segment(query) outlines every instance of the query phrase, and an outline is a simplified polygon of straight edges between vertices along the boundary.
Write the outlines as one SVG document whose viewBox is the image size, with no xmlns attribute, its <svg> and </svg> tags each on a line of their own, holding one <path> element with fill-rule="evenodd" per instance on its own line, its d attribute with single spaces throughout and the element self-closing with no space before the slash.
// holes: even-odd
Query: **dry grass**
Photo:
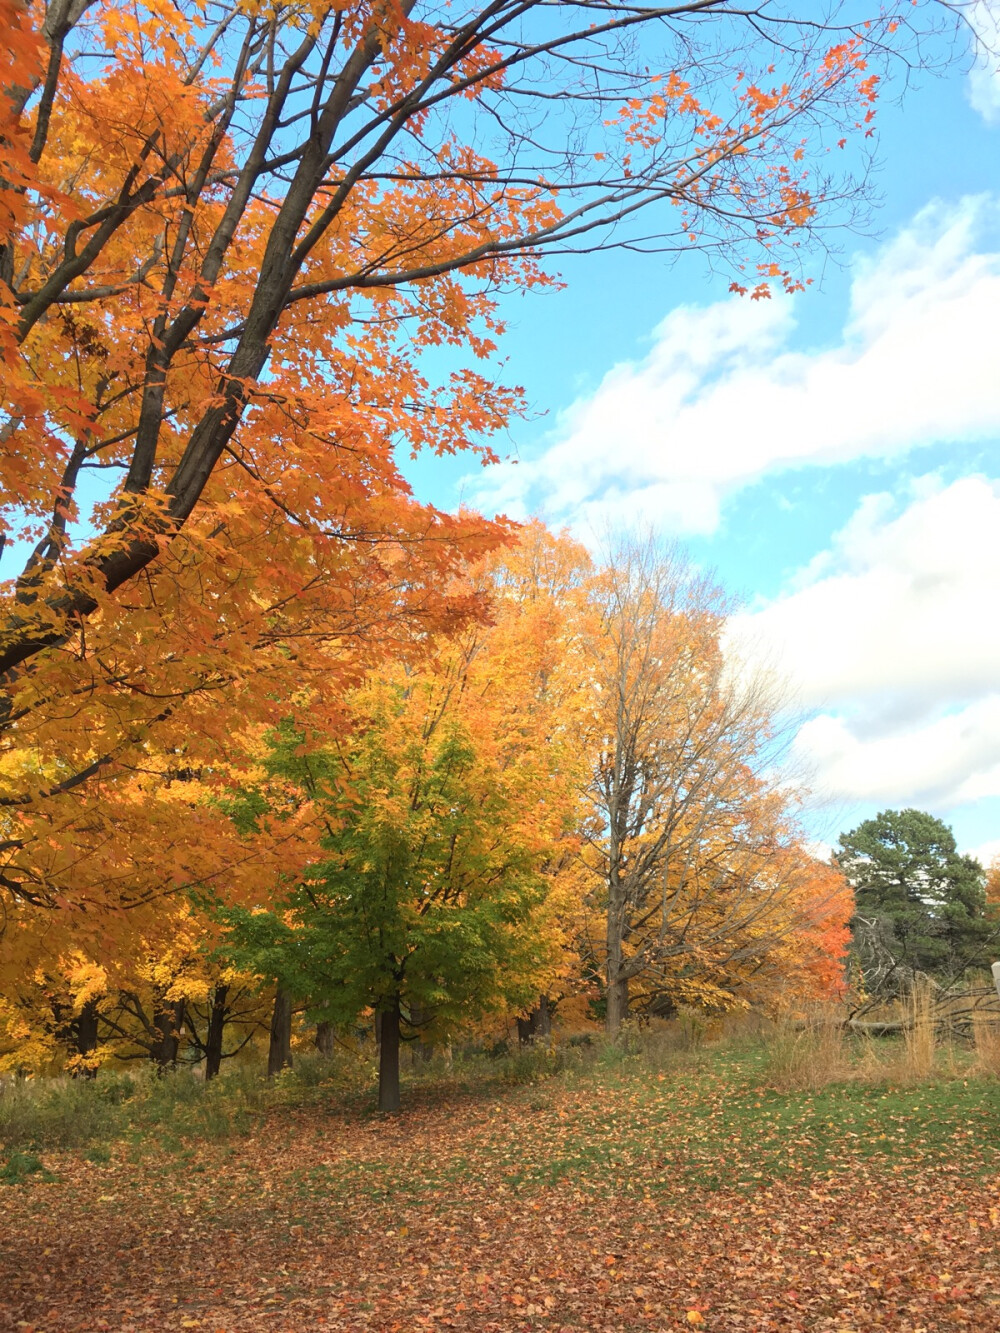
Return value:
<svg viewBox="0 0 1000 1333">
<path fill-rule="evenodd" d="M 957 1048 L 951 1039 L 940 1040 L 938 1011 L 933 986 L 920 980 L 906 997 L 878 1012 L 877 1021 L 900 1025 L 898 1036 L 874 1036 L 845 1028 L 845 1012 L 834 1006 L 816 1009 L 813 1013 L 780 1019 L 763 1035 L 764 1071 L 770 1085 L 781 1091 L 814 1091 L 835 1083 L 852 1082 L 879 1085 L 908 1086 L 924 1082 L 938 1074 L 953 1075 L 970 1065 L 970 1053 L 964 1044 Z M 1000 1024 L 994 1019 L 977 1021 L 975 1071 L 1000 1073 Z"/>
<path fill-rule="evenodd" d="M 845 1081 L 853 1075 L 851 1055 L 843 1027 L 834 1010 L 816 1011 L 804 1019 L 783 1018 L 776 1023 L 774 1029 L 765 1039 L 765 1066 L 769 1081 L 781 1091 L 812 1091 L 832 1083 Z"/>
<path fill-rule="evenodd" d="M 912 987 L 904 1009 L 907 1022 L 904 1032 L 904 1053 L 901 1072 L 907 1082 L 919 1082 L 933 1074 L 937 1044 L 936 1018 L 933 992 L 927 981 L 919 980 Z"/>
<path fill-rule="evenodd" d="M 973 1031 L 976 1060 L 975 1068 L 978 1073 L 1000 1077 L 1000 1022 L 993 1016 L 977 1015 L 973 1025 Z"/>
</svg>

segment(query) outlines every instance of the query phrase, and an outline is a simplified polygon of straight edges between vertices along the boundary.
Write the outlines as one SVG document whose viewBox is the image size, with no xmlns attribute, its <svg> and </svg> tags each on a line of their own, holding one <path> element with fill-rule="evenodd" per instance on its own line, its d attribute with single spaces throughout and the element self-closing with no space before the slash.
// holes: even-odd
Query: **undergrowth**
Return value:
<svg viewBox="0 0 1000 1333">
<path fill-rule="evenodd" d="M 708 1039 L 704 1025 L 682 1019 L 650 1030 L 629 1025 L 614 1043 L 597 1034 L 503 1052 L 452 1055 L 451 1051 L 414 1063 L 405 1078 L 404 1102 L 423 1105 L 459 1096 L 484 1097 L 522 1096 L 542 1110 L 561 1087 L 570 1094 L 590 1087 L 598 1104 L 627 1086 L 640 1090 L 645 1083 L 684 1084 L 706 1078 L 721 1082 L 730 1090 L 727 1117 L 753 1116 L 762 1096 L 820 1094 L 831 1101 L 829 1115 L 842 1120 L 874 1095 L 903 1095 L 912 1088 L 945 1088 L 951 1083 L 995 1084 L 1000 1072 L 1000 1033 L 995 1025 L 979 1024 L 970 1049 L 935 1044 L 933 1027 L 916 998 L 911 1031 L 901 1038 L 876 1040 L 846 1031 L 826 1014 L 775 1023 L 744 1024 Z M 109 1160 L 113 1145 L 181 1152 L 194 1141 L 220 1141 L 252 1131 L 265 1116 L 280 1116 L 311 1107 L 348 1116 L 371 1114 L 375 1074 L 370 1052 L 352 1058 L 344 1052 L 333 1059 L 307 1054 L 297 1055 L 295 1067 L 268 1081 L 251 1065 L 230 1069 L 208 1084 L 183 1069 L 160 1076 L 149 1070 L 125 1072 L 105 1069 L 93 1080 L 63 1078 L 8 1081 L 0 1085 L 0 1143 L 11 1155 L 0 1179 L 12 1183 L 24 1177 L 28 1155 L 41 1151 L 85 1149 L 94 1164 Z"/>
</svg>

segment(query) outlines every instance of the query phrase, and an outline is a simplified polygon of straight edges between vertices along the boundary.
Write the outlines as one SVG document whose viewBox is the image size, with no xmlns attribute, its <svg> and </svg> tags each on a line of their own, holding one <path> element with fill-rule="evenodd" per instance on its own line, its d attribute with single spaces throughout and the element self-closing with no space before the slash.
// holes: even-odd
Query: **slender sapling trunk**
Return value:
<svg viewBox="0 0 1000 1333">
<path fill-rule="evenodd" d="M 400 1034 L 400 1015 L 399 996 L 386 1000 L 381 1011 L 378 1110 L 393 1113 L 400 1109 L 399 1056 Z"/>
</svg>

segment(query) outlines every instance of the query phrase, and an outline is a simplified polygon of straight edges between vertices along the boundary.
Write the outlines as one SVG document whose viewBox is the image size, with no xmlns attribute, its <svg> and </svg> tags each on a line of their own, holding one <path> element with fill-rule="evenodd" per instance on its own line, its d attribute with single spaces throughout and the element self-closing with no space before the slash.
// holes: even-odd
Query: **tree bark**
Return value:
<svg viewBox="0 0 1000 1333">
<path fill-rule="evenodd" d="M 625 1016 L 628 1012 L 628 977 L 623 976 L 625 959 L 621 941 L 624 933 L 625 915 L 625 890 L 616 871 L 616 866 L 612 864 L 611 881 L 608 886 L 607 950 L 608 1008 L 603 1021 L 609 1037 L 616 1037 Z"/>
<path fill-rule="evenodd" d="M 550 1004 L 547 994 L 539 997 L 539 1004 L 537 1010 L 536 1029 L 537 1035 L 547 1040 L 551 1037 L 552 1028 Z"/>
<path fill-rule="evenodd" d="M 151 1047 L 151 1056 L 158 1066 L 160 1072 L 176 1065 L 179 1048 L 179 1041 L 184 1018 L 185 1002 L 181 999 L 170 1004 L 158 1003 L 153 1019 L 153 1026 L 156 1037 Z"/>
<path fill-rule="evenodd" d="M 625 960 L 623 945 L 627 916 L 627 894 L 620 870 L 624 840 L 617 825 L 622 816 L 622 809 L 611 810 L 612 840 L 609 855 L 608 898 L 606 924 L 606 973 L 607 991 L 606 1030 L 611 1037 L 616 1036 L 627 1013 L 628 1005 L 628 978 L 623 976 Z"/>
<path fill-rule="evenodd" d="M 332 1057 L 334 1053 L 335 1042 L 334 1037 L 334 1030 L 332 1024 L 325 1019 L 317 1023 L 315 1037 L 315 1045 L 318 1051 L 325 1057 Z"/>
<path fill-rule="evenodd" d="M 547 996 L 541 995 L 537 1005 L 526 1017 L 518 1017 L 517 1022 L 519 1043 L 522 1047 L 537 1038 L 548 1039 L 551 1035 L 551 1015 Z"/>
<path fill-rule="evenodd" d="M 96 1000 L 90 1000 L 82 1008 L 74 1023 L 76 1053 L 85 1060 L 96 1049 L 98 1042 L 98 1022 L 99 1014 Z M 96 1068 L 90 1064 L 83 1064 L 79 1069 L 80 1076 L 93 1079 L 96 1075 Z"/>
<path fill-rule="evenodd" d="M 535 1037 L 537 1030 L 537 1010 L 533 1010 L 525 1017 L 520 1017 L 516 1019 L 519 1045 L 523 1047 L 529 1044 Z"/>
<path fill-rule="evenodd" d="M 418 1005 L 410 1004 L 409 1025 L 419 1034 L 430 1027 L 433 1017 L 433 1012 Z M 419 1040 L 412 1043 L 411 1047 L 413 1063 L 429 1063 L 433 1057 L 435 1048 L 433 1041 L 425 1041 L 421 1035 Z"/>
<path fill-rule="evenodd" d="M 399 1059 L 400 1031 L 400 1016 L 399 999 L 397 995 L 386 1001 L 381 1011 L 378 1110 L 395 1114 L 400 1108 Z"/>
<path fill-rule="evenodd" d="M 278 1074 L 283 1068 L 292 1068 L 291 1039 L 292 1002 L 290 996 L 279 987 L 275 994 L 271 1026 L 267 1073 L 269 1078 Z"/>
<path fill-rule="evenodd" d="M 629 978 L 609 975 L 607 992 L 606 1029 L 609 1035 L 613 1037 L 617 1036 L 622 1023 L 627 1016 L 629 1001 Z M 609 965 L 609 974 L 611 970 Z"/>
<path fill-rule="evenodd" d="M 222 1059 L 228 985 L 218 985 L 214 988 L 205 1041 L 205 1052 L 206 1058 L 205 1077 L 207 1081 L 219 1074 Z"/>
</svg>

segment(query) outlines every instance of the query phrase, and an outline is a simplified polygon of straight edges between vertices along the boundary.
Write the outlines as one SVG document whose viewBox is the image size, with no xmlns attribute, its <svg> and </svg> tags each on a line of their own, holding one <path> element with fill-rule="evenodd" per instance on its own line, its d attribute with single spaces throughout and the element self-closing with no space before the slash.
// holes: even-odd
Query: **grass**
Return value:
<svg viewBox="0 0 1000 1333">
<path fill-rule="evenodd" d="M 975 1050 L 858 1040 L 818 1022 L 776 1025 L 716 1039 L 682 1024 L 606 1041 L 413 1067 L 404 1085 L 404 1115 L 386 1118 L 372 1110 L 371 1066 L 308 1063 L 269 1084 L 252 1069 L 237 1069 L 207 1086 L 190 1077 L 102 1076 L 90 1083 L 8 1087 L 0 1101 L 0 1127 L 19 1136 L 0 1157 L 1 1203 L 10 1243 L 0 1249 L 0 1284 L 19 1282 L 16 1311 L 30 1325 L 36 1300 L 48 1302 L 47 1333 L 86 1327 L 98 1312 L 107 1326 L 155 1330 L 203 1326 L 250 1333 L 270 1327 L 279 1302 L 285 1330 L 313 1329 L 318 1308 L 336 1330 L 442 1327 L 462 1330 L 609 1327 L 633 1333 L 689 1327 L 691 1311 L 703 1315 L 709 1333 L 733 1330 L 996 1327 L 1000 1296 L 991 1249 L 1000 1213 L 992 1204 L 1000 1165 L 1000 1086 L 993 1029 L 984 1027 Z M 80 1216 L 88 1218 L 88 1241 L 112 1256 L 99 1295 L 75 1257 Z M 56 1285 L 17 1256 L 47 1254 Z"/>
<path fill-rule="evenodd" d="M 374 1063 L 369 1057 L 327 1059 L 306 1053 L 276 1079 L 267 1080 L 251 1065 L 234 1068 L 207 1084 L 184 1069 L 158 1076 L 147 1068 L 131 1073 L 103 1069 L 95 1080 L 74 1080 L 68 1077 L 0 1082 L 0 1146 L 21 1150 L 104 1148 L 120 1140 L 136 1146 L 155 1137 L 158 1146 L 178 1151 L 185 1142 L 219 1140 L 247 1134 L 267 1115 L 321 1103 L 349 1110 L 367 1107 L 374 1093 Z M 485 1085 L 511 1087 L 536 1084 L 565 1068 L 562 1048 L 536 1046 L 495 1059 L 481 1056 L 446 1065 L 441 1061 L 414 1067 L 413 1083 L 419 1087 L 440 1087 L 466 1092 Z"/>
<path fill-rule="evenodd" d="M 521 1088 L 525 1107 L 545 1112 L 555 1097 L 585 1091 L 602 1106 L 630 1107 L 630 1152 L 655 1152 L 664 1132 L 685 1142 L 685 1161 L 671 1165 L 672 1178 L 731 1176 L 717 1143 L 753 1146 L 754 1169 L 738 1177 L 743 1184 L 777 1177 L 806 1162 L 818 1170 L 845 1153 L 917 1161 L 944 1157 L 962 1139 L 964 1125 L 988 1124 L 999 1145 L 995 1113 L 1000 1089 L 1000 1030 L 995 1023 L 977 1024 L 974 1050 L 937 1046 L 925 996 L 913 997 L 913 1028 L 900 1040 L 852 1038 L 821 1014 L 812 1021 L 767 1025 L 708 1041 L 688 1023 L 647 1032 L 631 1029 L 615 1044 L 598 1037 L 583 1044 L 539 1045 L 504 1055 L 415 1065 L 403 1100 L 413 1104 L 507 1096 Z M 252 1067 L 234 1068 L 207 1085 L 184 1070 L 158 1078 L 150 1072 L 102 1071 L 96 1080 L 52 1079 L 0 1085 L 0 1144 L 13 1154 L 82 1149 L 93 1164 L 110 1160 L 113 1150 L 190 1152 L 192 1144 L 226 1141 L 252 1133 L 262 1122 L 317 1107 L 350 1118 L 370 1114 L 373 1083 L 372 1062 L 307 1056 L 275 1080 L 267 1081 Z M 613 1166 L 608 1129 L 617 1112 L 609 1110 L 560 1124 L 558 1143 L 548 1144 L 542 1163 L 527 1163 L 510 1183 L 559 1178 Z"/>
<path fill-rule="evenodd" d="M 480 1079 L 430 1074 L 410 1087 L 410 1102 L 417 1114 L 436 1105 L 450 1106 L 456 1116 L 496 1118 L 496 1131 L 483 1131 L 474 1152 L 441 1150 L 422 1159 L 417 1170 L 409 1157 L 380 1163 L 357 1157 L 291 1172 L 288 1183 L 298 1198 L 416 1201 L 447 1195 L 486 1175 L 496 1176 L 511 1195 L 565 1182 L 589 1190 L 676 1197 L 691 1190 L 754 1189 L 804 1174 L 821 1177 L 851 1166 L 878 1164 L 904 1180 L 912 1170 L 959 1161 L 977 1176 L 1000 1170 L 1000 1080 L 978 1072 L 970 1057 L 961 1068 L 943 1066 L 914 1084 L 903 1042 L 884 1052 L 883 1072 L 903 1078 L 873 1080 L 868 1050 L 840 1053 L 839 1080 L 802 1079 L 806 1051 L 826 1050 L 827 1035 L 799 1040 L 791 1068 L 807 1086 L 787 1087 L 787 1035 L 780 1031 L 770 1039 L 684 1051 L 653 1042 L 628 1050 L 600 1044 L 582 1053 L 527 1052 L 480 1069 Z M 302 1083 L 287 1075 L 271 1086 L 246 1070 L 207 1087 L 188 1077 L 54 1086 L 19 1095 L 2 1125 L 20 1136 L 0 1179 L 14 1185 L 45 1174 L 38 1150 L 87 1147 L 86 1161 L 99 1166 L 140 1151 L 171 1152 L 196 1173 L 201 1149 L 324 1106 L 349 1125 L 376 1118 L 333 1079 L 325 1086 L 312 1069 Z M 530 1133 L 511 1150 L 503 1110 L 529 1117 Z"/>
<path fill-rule="evenodd" d="M 0 1170 L 0 1183 L 10 1185 L 21 1184 L 28 1179 L 36 1176 L 47 1182 L 55 1179 L 54 1174 L 46 1168 L 40 1158 L 33 1154 L 14 1152 Z"/>
<path fill-rule="evenodd" d="M 343 1201 L 353 1197 L 410 1202 L 445 1197 L 482 1177 L 500 1178 L 503 1190 L 514 1195 L 566 1182 L 588 1193 L 678 1197 L 693 1191 L 753 1190 L 805 1174 L 820 1177 L 850 1168 L 884 1167 L 901 1181 L 926 1167 L 959 1162 L 976 1177 L 1000 1171 L 1000 1085 L 994 1079 L 939 1074 L 915 1086 L 846 1080 L 814 1091 L 784 1091 L 768 1085 L 768 1051 L 734 1053 L 717 1049 L 694 1059 L 676 1059 L 664 1073 L 661 1056 L 652 1072 L 641 1054 L 615 1063 L 598 1058 L 555 1077 L 532 1093 L 522 1090 L 510 1106 L 534 1114 L 525 1138 L 512 1147 L 499 1101 L 489 1106 L 499 1122 L 495 1133 L 484 1132 L 475 1152 L 450 1153 L 445 1149 L 419 1165 L 344 1161 L 296 1179 L 297 1190 Z M 418 1099 L 418 1105 L 448 1094 L 439 1088 Z"/>
<path fill-rule="evenodd" d="M 132 1074 L 103 1069 L 95 1080 L 60 1078 L 8 1082 L 0 1087 L 0 1144 L 15 1149 L 72 1149 L 106 1145 L 123 1139 L 134 1144 L 154 1136 L 162 1146 L 177 1147 L 185 1140 L 214 1140 L 247 1133 L 268 1110 L 307 1103 L 317 1096 L 344 1095 L 358 1082 L 359 1070 L 351 1070 L 349 1077 L 344 1068 L 306 1056 L 298 1069 L 268 1083 L 253 1067 L 236 1068 L 208 1084 L 182 1069 L 159 1077 L 147 1068 Z"/>
<path fill-rule="evenodd" d="M 934 1071 L 937 1040 L 933 995 L 928 984 L 924 980 L 913 987 L 907 1002 L 909 1024 L 905 1030 L 904 1040 L 906 1065 L 911 1077 L 915 1081 L 929 1077 Z"/>
</svg>

